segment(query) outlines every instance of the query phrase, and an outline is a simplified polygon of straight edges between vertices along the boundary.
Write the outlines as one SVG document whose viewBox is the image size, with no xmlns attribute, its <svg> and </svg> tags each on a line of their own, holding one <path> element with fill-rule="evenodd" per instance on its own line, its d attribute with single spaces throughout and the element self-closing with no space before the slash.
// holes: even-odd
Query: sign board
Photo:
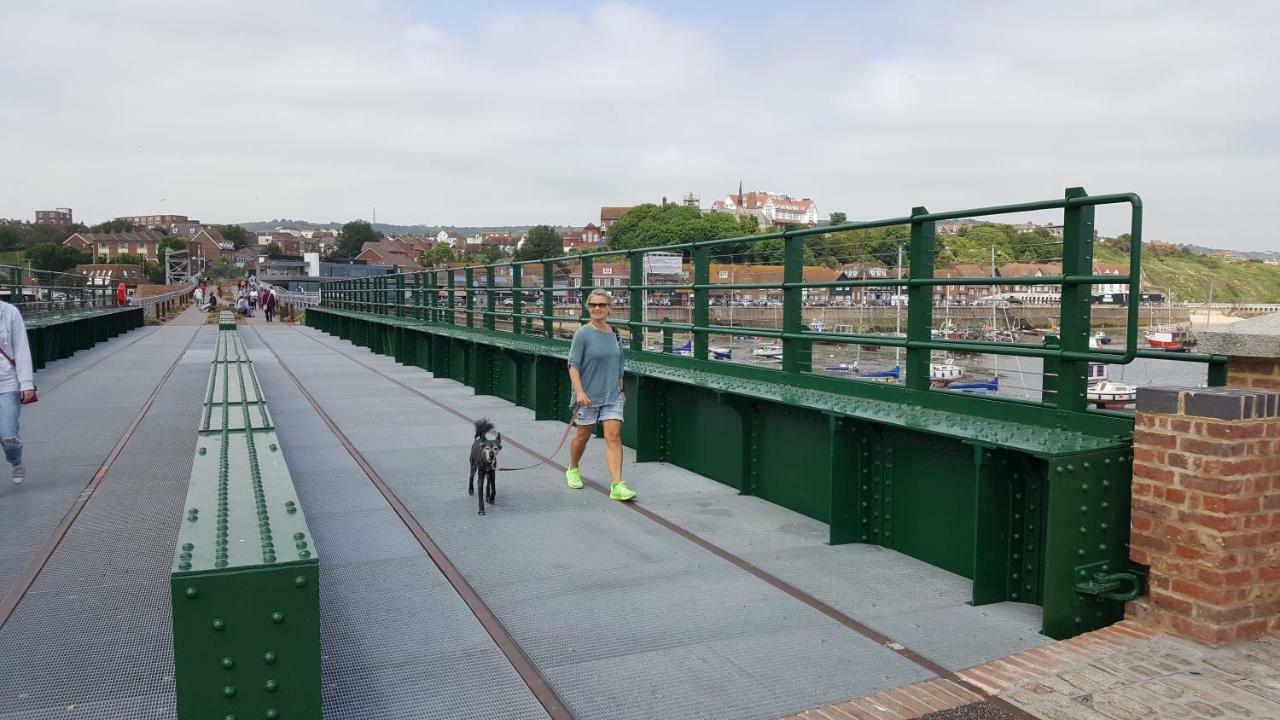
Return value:
<svg viewBox="0 0 1280 720">
<path fill-rule="evenodd" d="M 682 255 L 678 253 L 646 253 L 644 257 L 645 274 L 681 275 L 683 271 L 682 266 Z"/>
</svg>

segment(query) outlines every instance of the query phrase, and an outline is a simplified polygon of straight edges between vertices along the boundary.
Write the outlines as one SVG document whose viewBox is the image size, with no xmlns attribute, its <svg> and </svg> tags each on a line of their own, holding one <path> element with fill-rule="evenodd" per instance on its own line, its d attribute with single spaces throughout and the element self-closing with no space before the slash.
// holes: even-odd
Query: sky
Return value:
<svg viewBox="0 0 1280 720">
<path fill-rule="evenodd" d="M 88 224 L 121 215 L 165 213 L 224 223 L 286 217 L 322 222 L 365 218 L 390 223 L 470 226 L 599 223 L 599 208 L 699 195 L 703 207 L 743 187 L 813 198 L 822 217 L 835 210 L 855 220 L 903 216 L 915 205 L 941 211 L 1054 198 L 1075 185 L 1095 194 L 1135 192 L 1145 201 L 1144 238 L 1244 250 L 1280 250 L 1268 208 L 1280 178 L 1280 3 L 1270 2 L 804 2 L 439 2 L 423 0 L 41 0 L 0 0 L 0 216 L 32 220 L 35 210 L 70 206 Z M 1098 211 L 1098 229 L 1108 235 L 1127 231 L 1128 212 L 1117 207 Z M 1050 221 L 1061 217 L 1044 214 L 1002 219 Z"/>
</svg>

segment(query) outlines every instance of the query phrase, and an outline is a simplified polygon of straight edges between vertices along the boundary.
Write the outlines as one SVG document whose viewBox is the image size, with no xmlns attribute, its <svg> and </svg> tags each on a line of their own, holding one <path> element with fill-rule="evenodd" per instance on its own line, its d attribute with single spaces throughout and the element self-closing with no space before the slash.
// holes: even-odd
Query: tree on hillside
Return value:
<svg viewBox="0 0 1280 720">
<path fill-rule="evenodd" d="M 118 255 L 109 261 L 113 264 L 125 264 L 136 265 L 142 267 L 146 265 L 146 258 L 140 255 L 124 253 Z"/>
<path fill-rule="evenodd" d="M 552 227 L 548 225 L 539 225 L 530 229 L 526 238 L 514 255 L 514 260 L 533 260 L 563 256 L 563 241 L 559 233 Z"/>
<path fill-rule="evenodd" d="M 186 249 L 186 244 L 184 240 L 176 237 L 167 237 L 158 242 L 157 256 L 162 263 L 165 257 L 165 252 L 168 248 L 177 251 L 181 251 Z"/>
<path fill-rule="evenodd" d="M 484 246 L 476 253 L 473 256 L 476 261 L 482 264 L 489 264 L 497 262 L 506 258 L 506 254 L 500 247 L 494 246 Z"/>
<path fill-rule="evenodd" d="M 610 227 L 606 234 L 609 248 L 621 250 L 744 236 L 754 234 L 759 227 L 754 217 L 737 218 L 727 213 L 714 212 L 703 215 L 697 208 L 681 205 L 665 205 L 643 204 L 632 208 Z"/>
<path fill-rule="evenodd" d="M 843 224 L 847 222 L 847 217 L 846 213 L 838 211 L 830 212 L 829 219 L 829 225 L 833 226 Z"/>
<path fill-rule="evenodd" d="M 19 232 L 16 228 L 9 226 L 0 226 L 0 250 L 13 250 L 21 248 L 23 244 L 23 234 Z"/>
<path fill-rule="evenodd" d="M 282 248 L 278 243 L 272 242 L 265 246 L 262 251 L 263 254 L 270 258 L 275 258 L 282 257 L 284 254 Z"/>
<path fill-rule="evenodd" d="M 343 225 L 334 248 L 329 257 L 340 259 L 348 259 L 353 258 L 360 253 L 365 242 L 375 242 L 385 237 L 382 233 L 374 229 L 366 220 L 354 220 Z"/>
<path fill-rule="evenodd" d="M 71 247 L 57 243 L 42 243 L 27 249 L 25 254 L 34 269 L 63 272 L 70 270 L 77 265 L 91 262 L 91 258 L 88 254 Z"/>
<path fill-rule="evenodd" d="M 232 243 L 237 250 L 244 248 L 248 244 L 249 235 L 248 231 L 242 226 L 233 224 L 233 225 L 222 226 L 221 233 L 224 239 Z"/>
<path fill-rule="evenodd" d="M 88 232 L 97 233 L 131 232 L 135 231 L 139 228 L 128 220 L 122 219 L 115 219 L 106 221 L 90 227 Z"/>
</svg>

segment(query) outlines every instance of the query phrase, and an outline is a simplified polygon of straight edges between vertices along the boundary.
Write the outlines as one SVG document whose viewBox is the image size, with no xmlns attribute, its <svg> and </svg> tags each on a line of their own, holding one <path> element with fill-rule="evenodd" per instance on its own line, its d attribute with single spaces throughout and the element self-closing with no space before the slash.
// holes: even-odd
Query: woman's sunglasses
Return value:
<svg viewBox="0 0 1280 720">
<path fill-rule="evenodd" d="M 602 303 L 596 303 L 588 303 L 588 306 L 592 308 L 606 308 L 610 306 L 610 304 L 601 302 Z"/>
</svg>

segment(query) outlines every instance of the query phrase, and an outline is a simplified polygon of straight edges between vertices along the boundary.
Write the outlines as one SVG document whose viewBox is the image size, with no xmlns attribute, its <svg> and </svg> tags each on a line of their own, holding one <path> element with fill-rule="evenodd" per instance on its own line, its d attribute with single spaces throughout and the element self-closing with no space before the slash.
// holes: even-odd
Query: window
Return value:
<svg viewBox="0 0 1280 720">
<path fill-rule="evenodd" d="M 718 277 L 721 279 L 727 279 L 729 276 L 729 271 L 725 270 L 720 270 L 722 271 L 718 271 Z"/>
<path fill-rule="evenodd" d="M 602 274 L 605 275 L 612 275 L 613 273 L 613 268 L 611 267 L 606 267 L 602 268 Z"/>
</svg>

